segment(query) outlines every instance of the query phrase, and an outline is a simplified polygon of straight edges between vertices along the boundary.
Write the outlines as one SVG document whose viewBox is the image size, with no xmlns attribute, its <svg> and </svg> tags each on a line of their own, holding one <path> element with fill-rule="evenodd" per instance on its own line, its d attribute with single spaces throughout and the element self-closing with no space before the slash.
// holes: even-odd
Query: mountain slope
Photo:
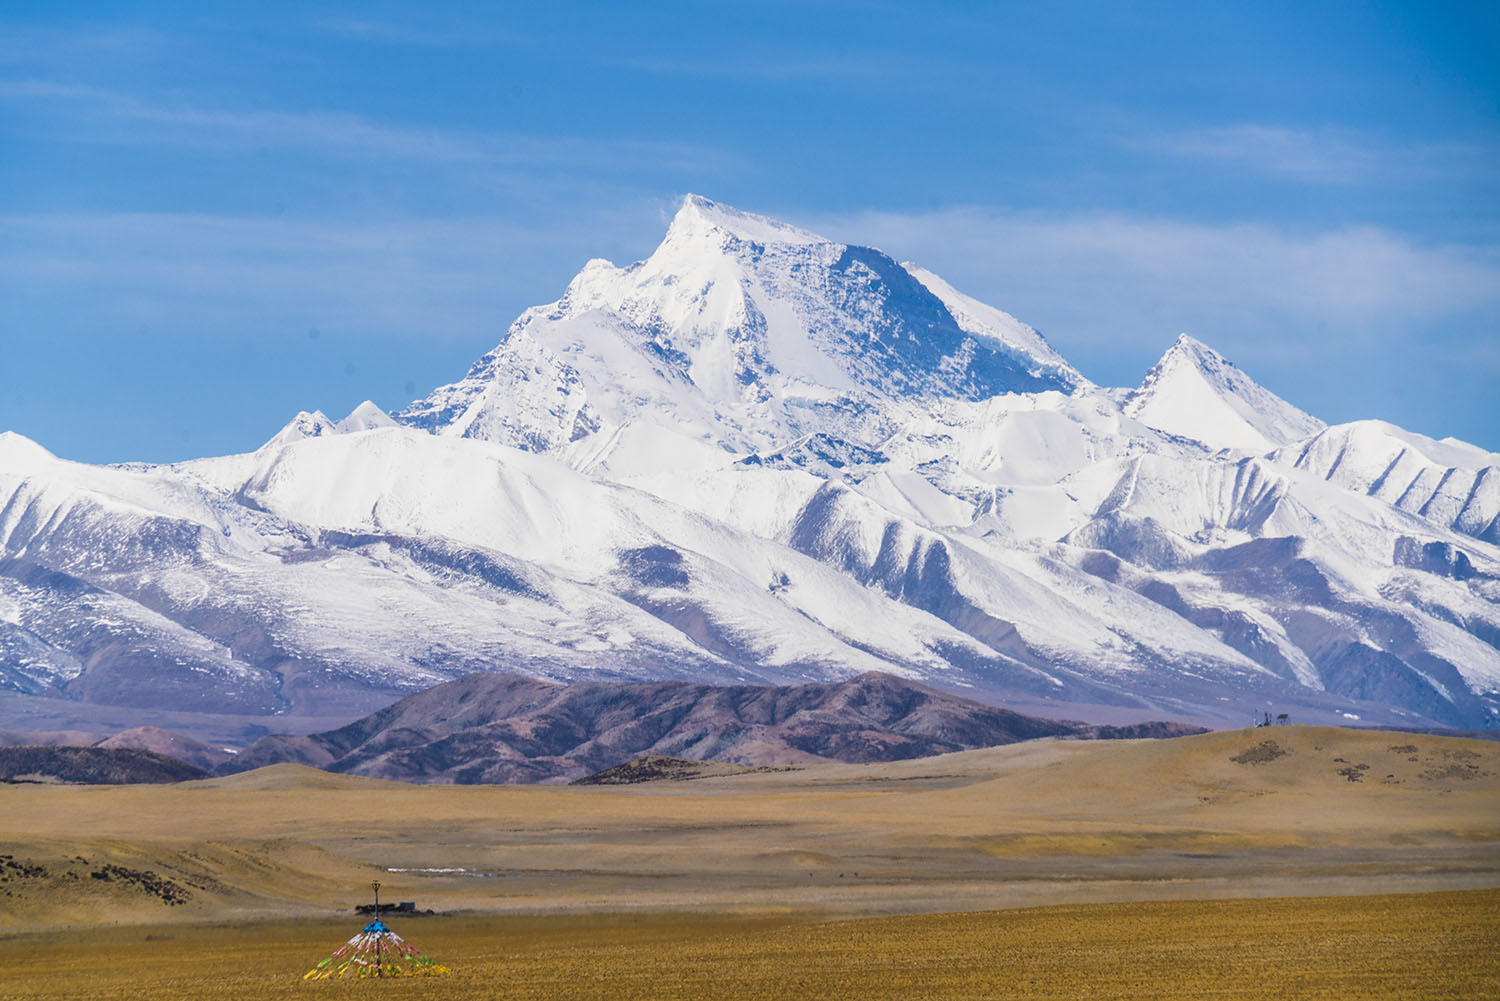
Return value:
<svg viewBox="0 0 1500 1001">
<path fill-rule="evenodd" d="M 1422 519 L 1491 543 L 1500 543 L 1500 456 L 1451 439 L 1441 442 L 1377 421 L 1364 421 L 1328 428 L 1304 441 L 1275 451 L 1273 461 L 1307 472 L 1352 491 L 1362 493 Z"/>
</svg>

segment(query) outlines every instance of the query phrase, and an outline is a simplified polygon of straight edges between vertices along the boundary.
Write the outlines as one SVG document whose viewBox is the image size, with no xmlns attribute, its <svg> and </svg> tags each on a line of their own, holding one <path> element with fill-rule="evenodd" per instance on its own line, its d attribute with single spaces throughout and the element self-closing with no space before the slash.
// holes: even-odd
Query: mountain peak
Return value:
<svg viewBox="0 0 1500 1001">
<path fill-rule="evenodd" d="M 1183 351 L 1202 356 L 1209 356 L 1223 360 L 1223 356 L 1206 344 L 1187 333 L 1183 332 L 1179 334 L 1167 351 Z"/>
<path fill-rule="evenodd" d="M 793 245 L 824 244 L 833 242 L 818 235 L 772 218 L 742 211 L 696 194 L 688 194 L 683 200 L 668 231 L 665 243 L 688 241 L 696 242 L 704 237 L 719 234 L 728 234 L 746 242 L 765 244 L 789 244 Z"/>
<path fill-rule="evenodd" d="M 875 400 L 982 400 L 1002 394 L 1075 390 L 1084 380 L 1029 327 L 958 293 L 929 273 L 907 269 L 879 250 L 834 242 L 806 230 L 691 194 L 685 197 L 662 242 L 647 259 L 621 267 L 596 259 L 585 265 L 556 303 L 523 313 L 496 348 L 477 361 L 462 381 L 438 389 L 396 415 L 401 423 L 441 433 L 484 438 L 544 452 L 641 419 L 692 427 L 691 436 L 735 453 L 771 447 L 817 431 L 848 441 L 878 441 L 891 431 Z"/>
<path fill-rule="evenodd" d="M 1263 452 L 1316 433 L 1325 425 L 1262 387 L 1220 353 L 1186 333 L 1179 335 L 1127 400 L 1126 412 L 1151 428 L 1195 439 L 1214 447 Z"/>
<path fill-rule="evenodd" d="M 333 421 L 320 410 L 300 412 L 261 448 L 283 445 L 309 438 L 362 431 L 372 429 L 398 426 L 397 422 L 376 404 L 367 399 L 357 406 L 343 420 Z"/>
<path fill-rule="evenodd" d="M 1180 333 L 1158 362 L 1158 367 L 1170 358 L 1179 358 L 1187 361 L 1194 367 L 1206 374 L 1218 376 L 1226 381 L 1250 380 L 1248 376 L 1225 356 L 1206 343 L 1186 333 Z"/>
<path fill-rule="evenodd" d="M 274 436 L 261 447 L 264 448 L 288 444 L 308 438 L 319 437 L 329 434 L 337 433 L 337 427 L 320 409 L 311 412 L 301 411 L 296 415 Z"/>
<path fill-rule="evenodd" d="M 17 432 L 11 431 L 0 431 L 0 456 L 4 456 L 6 468 L 17 469 L 22 460 L 37 460 L 44 461 L 56 459 L 52 453 L 35 441 Z"/>
<path fill-rule="evenodd" d="M 397 426 L 395 421 L 382 409 L 370 400 L 365 400 L 351 411 L 349 415 L 335 425 L 337 430 L 344 433 L 387 427 Z"/>
</svg>

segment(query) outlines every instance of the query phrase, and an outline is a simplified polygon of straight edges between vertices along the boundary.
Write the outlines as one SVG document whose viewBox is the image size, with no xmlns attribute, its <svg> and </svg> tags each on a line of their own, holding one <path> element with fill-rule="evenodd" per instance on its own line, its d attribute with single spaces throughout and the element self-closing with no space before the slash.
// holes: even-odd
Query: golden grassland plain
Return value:
<svg viewBox="0 0 1500 1001">
<path fill-rule="evenodd" d="M 406 920 L 398 930 L 455 967 L 454 980 L 399 989 L 432 997 L 563 997 L 914 996 L 1069 996 L 1061 984 L 1107 984 L 1115 997 L 1176 996 L 1244 996 L 1373 997 L 1382 991 L 1356 978 L 1390 973 L 1389 984 L 1449 984 L 1385 996 L 1494 997 L 1497 991 L 1464 992 L 1494 980 L 1500 880 L 1500 744 L 1454 738 L 1297 726 L 1221 732 L 1167 741 L 1041 741 L 887 765 L 845 765 L 631 786 L 416 787 L 280 766 L 228 778 L 161 787 L 0 786 L 0 997 L 281 997 L 267 985 L 310 965 L 357 929 L 350 910 L 379 878 L 384 900 L 411 900 L 444 916 Z M 246 964 L 256 986 L 222 992 L 199 979 Z M 799 968 L 820 980 L 797 986 Z"/>
<path fill-rule="evenodd" d="M 1115 999 L 1491 999 L 1500 996 L 1500 890 L 1359 897 L 1117 903 L 815 922 L 797 918 L 693 917 L 666 915 L 630 918 L 592 916 L 431 918 L 396 923 L 410 938 L 454 970 L 449 977 L 370 982 L 304 982 L 300 975 L 350 931 L 350 921 L 279 922 L 229 926 L 180 925 L 63 932 L 0 941 L 0 998 L 195 1001 L 206 998 L 291 999 L 380 996 L 384 998 L 643 1001 L 768 999 Z"/>
</svg>

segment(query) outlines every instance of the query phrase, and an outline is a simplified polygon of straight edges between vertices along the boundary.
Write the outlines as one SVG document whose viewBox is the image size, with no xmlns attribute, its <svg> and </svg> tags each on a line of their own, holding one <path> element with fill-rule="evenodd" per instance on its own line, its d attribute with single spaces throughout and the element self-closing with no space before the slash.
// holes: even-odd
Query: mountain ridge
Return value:
<svg viewBox="0 0 1500 1001">
<path fill-rule="evenodd" d="M 1271 707 L 1308 719 L 1484 729 L 1500 719 L 1500 455 L 1367 422 L 1328 427 L 1272 394 L 1207 346 L 1182 337 L 1136 390 L 1099 388 L 1077 373 L 1032 329 L 912 265 L 701 200 L 687 202 L 655 254 L 630 266 L 591 261 L 556 302 L 527 310 L 465 376 L 391 417 L 366 403 L 341 421 L 306 413 L 255 452 L 159 466 L 94 467 L 59 459 L 19 435 L 0 436 L 0 688 L 79 705 L 78 730 L 94 705 L 220 713 L 246 719 L 356 718 L 412 692 L 476 671 L 518 671 L 544 680 L 659 679 L 740 684 L 824 683 L 874 670 L 984 697 L 1236 722 Z"/>
</svg>

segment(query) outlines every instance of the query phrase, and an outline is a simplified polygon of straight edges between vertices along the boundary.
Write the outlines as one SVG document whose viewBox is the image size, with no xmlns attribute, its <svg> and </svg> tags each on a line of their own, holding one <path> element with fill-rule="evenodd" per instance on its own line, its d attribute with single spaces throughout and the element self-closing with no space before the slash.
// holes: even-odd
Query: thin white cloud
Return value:
<svg viewBox="0 0 1500 1001">
<path fill-rule="evenodd" d="M 624 59 L 618 64 L 627 68 L 662 74 L 709 78 L 731 78 L 778 82 L 849 80 L 869 81 L 890 79 L 896 67 L 891 59 L 871 56 L 841 56 L 771 54 L 767 55 L 726 55 L 712 59 L 671 57 Z"/>
<path fill-rule="evenodd" d="M 424 12 L 420 26 L 365 16 L 353 17 L 346 16 L 319 18 L 310 23 L 315 32 L 361 42 L 422 48 L 482 48 L 533 43 L 528 37 L 515 33 L 500 33 L 487 26 L 468 24 L 462 26 L 440 27 Z"/>
<path fill-rule="evenodd" d="M 1129 137 L 1122 142 L 1127 147 L 1177 159 L 1217 164 L 1255 173 L 1314 183 L 1363 185 L 1469 171 L 1493 160 L 1493 154 L 1461 143 L 1395 145 L 1355 130 L 1327 127 L 1310 129 L 1260 123 L 1239 123 Z"/>
<path fill-rule="evenodd" d="M 212 109 L 184 103 L 150 102 L 131 94 L 96 87 L 35 80 L 0 81 L 0 101 L 45 103 L 72 110 L 71 122 L 65 127 L 70 136 L 80 140 L 229 148 L 306 148 L 346 157 L 397 159 L 504 168 L 568 168 L 587 170 L 605 166 L 612 170 L 634 165 L 669 170 L 730 170 L 739 162 L 731 155 L 695 144 L 619 138 L 540 137 L 461 130 L 435 130 L 384 123 L 348 113 Z"/>
<path fill-rule="evenodd" d="M 1289 363 L 1339 350 L 1413 350 L 1434 328 L 1459 326 L 1471 332 L 1463 339 L 1476 365 L 1493 364 L 1496 353 L 1486 349 L 1500 330 L 1500 246 L 1426 246 L 1393 231 L 1365 226 L 1305 233 L 1252 223 L 1213 224 L 1121 215 L 1029 216 L 978 208 L 957 208 L 926 213 L 870 213 L 812 220 L 815 229 L 841 239 L 874 245 L 939 272 L 963 290 L 1044 328 L 1060 348 L 1124 353 L 1126 343 L 1164 345 L 1176 332 L 1191 331 L 1223 349 L 1252 347 L 1256 355 Z M 1308 338 L 1316 331 L 1325 338 L 1316 344 Z"/>
<path fill-rule="evenodd" d="M 1112 214 L 1052 217 L 1017 215 L 976 208 L 959 208 L 922 214 L 872 213 L 826 219 L 821 225 L 931 265 L 941 259 L 966 272 L 987 271 L 1019 282 L 1055 284 L 1062 277 L 1082 290 L 1091 285 L 1116 289 L 1136 287 L 1179 301 L 1283 309 L 1350 324 L 1390 315 L 1404 317 L 1500 305 L 1500 247 L 1421 246 L 1392 231 L 1366 225 L 1305 234 L 1256 223 L 1199 223 Z"/>
</svg>

